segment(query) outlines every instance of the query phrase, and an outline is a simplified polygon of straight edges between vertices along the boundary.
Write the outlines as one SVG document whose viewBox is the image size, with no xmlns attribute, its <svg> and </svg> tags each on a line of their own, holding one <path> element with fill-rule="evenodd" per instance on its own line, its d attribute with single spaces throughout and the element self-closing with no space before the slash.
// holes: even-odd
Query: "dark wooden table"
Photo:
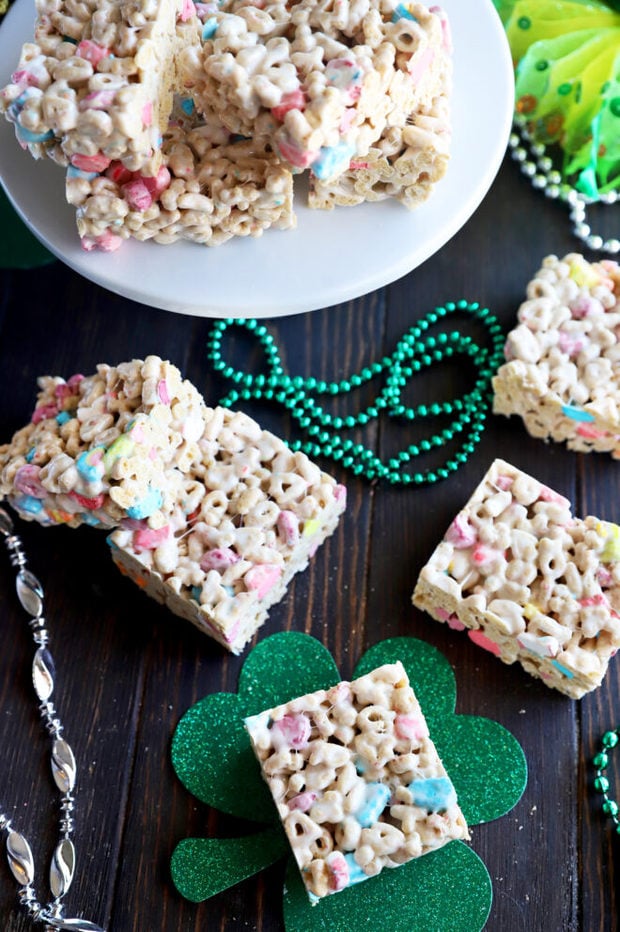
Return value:
<svg viewBox="0 0 620 932">
<path fill-rule="evenodd" d="M 496 718 L 521 741 L 531 770 L 526 791 L 517 808 L 500 820 L 474 829 L 472 845 L 487 865 L 495 889 L 488 932 L 593 932 L 616 929 L 619 854 L 611 827 L 592 794 L 589 763 L 601 734 L 620 720 L 620 666 L 613 661 L 604 686 L 578 703 L 560 696 L 515 667 L 509 667 L 411 607 L 410 595 L 421 566 L 495 455 L 499 454 L 572 499 L 577 515 L 594 514 L 613 521 L 620 520 L 619 465 L 606 455 L 581 456 L 528 437 L 519 421 L 491 417 L 481 445 L 463 470 L 433 487 L 403 489 L 356 479 L 337 466 L 323 464 L 348 486 L 349 506 L 338 530 L 272 611 L 260 637 L 286 628 L 314 634 L 331 650 L 345 678 L 366 648 L 387 636 L 410 634 L 436 645 L 454 666 L 458 688 L 457 711 Z M 169 757 L 171 735 L 181 715 L 200 698 L 213 691 L 235 691 L 242 658 L 232 658 L 191 626 L 151 602 L 113 567 L 102 535 L 92 530 L 47 529 L 19 522 L 31 567 L 45 585 L 51 644 L 57 668 L 56 701 L 78 761 L 77 876 L 67 898 L 68 914 L 85 916 L 116 932 L 180 932 L 184 930 L 281 930 L 282 864 L 198 906 L 182 900 L 170 882 L 169 859 L 176 844 L 185 837 L 234 834 L 238 824 L 213 812 L 191 797 L 174 776 Z M 335 380 L 392 351 L 399 336 L 430 307 L 463 297 L 489 306 L 509 329 L 527 283 L 545 255 L 579 251 L 563 208 L 533 191 L 508 159 L 484 202 L 466 226 L 435 256 L 395 284 L 348 304 L 269 322 L 290 372 Z M 153 353 L 170 359 L 215 403 L 225 388 L 206 364 L 205 343 L 213 321 L 174 315 L 135 304 L 92 285 L 57 262 L 39 270 L 0 273 L 0 439 L 5 440 L 30 417 L 37 375 L 93 371 L 98 361 L 116 362 Z M 0 803 L 34 844 L 39 877 L 43 877 L 56 836 L 56 800 L 49 772 L 49 752 L 32 697 L 30 634 L 13 592 L 13 573 L 4 552 L 0 558 L 0 613 L 3 645 L 0 655 Z M 17 905 L 12 876 L 0 871 L 0 928 L 17 932 L 30 927 Z M 364 438 L 383 453 L 403 445 L 408 426 L 384 422 Z M 416 401 L 448 392 L 464 374 L 457 369 L 414 385 Z M 247 406 L 247 410 L 284 437 L 295 436 L 289 419 L 274 409 Z M 618 220 L 618 207 L 598 217 L 607 236 Z"/>
</svg>

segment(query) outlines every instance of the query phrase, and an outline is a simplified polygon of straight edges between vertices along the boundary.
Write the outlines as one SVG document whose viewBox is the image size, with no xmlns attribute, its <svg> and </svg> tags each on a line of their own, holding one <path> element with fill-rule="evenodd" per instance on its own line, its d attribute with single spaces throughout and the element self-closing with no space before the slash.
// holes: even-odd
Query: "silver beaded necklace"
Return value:
<svg viewBox="0 0 620 932">
<path fill-rule="evenodd" d="M 27 839 L 13 828 L 10 819 L 0 810 L 0 831 L 6 833 L 6 850 L 10 869 L 18 885 L 18 899 L 33 921 L 44 923 L 46 932 L 54 930 L 72 930 L 76 932 L 106 932 L 100 926 L 80 918 L 63 918 L 64 905 L 62 901 L 72 882 L 75 869 L 75 850 L 71 837 L 74 827 L 73 819 L 76 766 L 72 749 L 63 737 L 63 727 L 51 698 L 54 687 L 54 664 L 48 648 L 48 635 L 43 614 L 43 590 L 39 581 L 26 567 L 26 556 L 19 536 L 14 533 L 12 520 L 4 509 L 0 508 L 0 533 L 8 550 L 11 565 L 17 569 L 16 590 L 19 602 L 30 616 L 29 622 L 36 648 L 32 669 L 34 690 L 39 701 L 39 711 L 45 727 L 52 739 L 51 764 L 53 778 L 60 795 L 60 839 L 52 856 L 49 874 L 49 883 L 52 899 L 45 907 L 37 901 L 33 885 L 35 872 L 32 852 Z"/>
<path fill-rule="evenodd" d="M 527 118 L 521 114 L 515 114 L 512 131 L 509 142 L 512 158 L 519 163 L 522 173 L 529 178 L 533 187 L 542 191 L 548 198 L 565 202 L 568 206 L 575 236 L 590 249 L 616 256 L 620 251 L 620 239 L 616 238 L 605 239 L 592 231 L 587 219 L 587 209 L 594 201 L 565 182 L 549 156 L 545 145 L 533 139 L 527 128 Z M 614 205 L 620 197 L 615 189 L 600 195 L 599 202 L 606 205 Z"/>
</svg>

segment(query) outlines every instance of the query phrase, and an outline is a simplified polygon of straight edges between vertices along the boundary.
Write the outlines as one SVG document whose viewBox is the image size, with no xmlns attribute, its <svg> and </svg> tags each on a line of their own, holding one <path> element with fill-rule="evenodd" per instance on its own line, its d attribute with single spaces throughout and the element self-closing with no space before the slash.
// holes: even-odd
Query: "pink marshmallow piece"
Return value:
<svg viewBox="0 0 620 932">
<path fill-rule="evenodd" d="M 450 525 L 445 535 L 445 540 L 451 543 L 458 549 L 464 549 L 473 546 L 477 540 L 477 536 L 475 530 L 469 523 L 467 519 L 463 514 L 459 514 L 454 519 Z"/>
<path fill-rule="evenodd" d="M 474 644 L 490 652 L 499 657 L 501 654 L 501 648 L 484 634 L 481 630 L 476 629 L 474 630 L 468 630 L 468 635 Z"/>
<path fill-rule="evenodd" d="M 298 518 L 293 512 L 284 510 L 279 513 L 276 523 L 279 533 L 287 546 L 294 546 L 299 540 L 300 536 Z"/>
<path fill-rule="evenodd" d="M 78 44 L 76 50 L 76 55 L 90 62 L 95 70 L 102 59 L 110 56 L 110 50 L 95 43 L 89 39 L 85 39 Z"/>
<path fill-rule="evenodd" d="M 301 88 L 297 88 L 296 90 L 283 94 L 280 104 L 274 106 L 271 110 L 272 116 L 278 121 L 282 123 L 287 112 L 294 109 L 302 111 L 305 109 L 306 101 L 306 96 Z"/>
<path fill-rule="evenodd" d="M 288 807 L 290 811 L 298 810 L 304 812 L 308 811 L 310 809 L 317 798 L 317 793 L 310 791 L 306 791 L 291 798 L 288 802 Z"/>
<path fill-rule="evenodd" d="M 116 91 L 110 90 L 98 90 L 87 95 L 79 102 L 79 110 L 82 111 L 90 109 L 105 110 L 112 105 Z"/>
<path fill-rule="evenodd" d="M 16 489 L 22 493 L 40 499 L 46 498 L 47 492 L 39 479 L 40 467 L 29 464 L 20 467 L 15 474 L 13 482 Z"/>
<path fill-rule="evenodd" d="M 309 742 L 311 734 L 311 727 L 310 722 L 306 715 L 302 713 L 297 715 L 285 715 L 273 724 L 273 729 L 278 731 L 285 742 L 291 747 L 297 749 L 306 747 Z"/>
<path fill-rule="evenodd" d="M 157 175 L 153 177 L 147 176 L 140 176 L 139 181 L 140 179 L 155 200 L 170 185 L 171 179 L 171 174 L 166 166 L 160 166 Z"/>
<path fill-rule="evenodd" d="M 246 588 L 251 591 L 255 591 L 259 599 L 263 598 L 278 582 L 282 574 L 281 567 L 271 564 L 257 564 L 246 573 L 244 579 Z"/>
<path fill-rule="evenodd" d="M 31 420 L 33 424 L 37 424 L 43 420 L 54 417 L 58 414 L 58 406 L 51 404 L 45 405 L 35 408 Z"/>
<path fill-rule="evenodd" d="M 397 737 L 407 740 L 421 740 L 429 736 L 429 732 L 426 723 L 423 718 L 399 714 L 395 716 L 394 727 Z"/>
<path fill-rule="evenodd" d="M 95 172 L 100 173 L 105 171 L 110 165 L 111 159 L 101 152 L 89 156 L 77 153 L 71 157 L 71 164 L 80 170 L 88 172 Z"/>
<path fill-rule="evenodd" d="M 152 529 L 147 527 L 136 530 L 133 535 L 133 544 L 134 548 L 138 553 L 155 549 L 169 537 L 171 532 L 170 525 L 166 525 L 158 529 Z"/>
<path fill-rule="evenodd" d="M 200 562 L 200 567 L 205 573 L 214 570 L 221 572 L 238 562 L 240 558 L 236 552 L 229 548 L 224 547 L 222 548 L 217 548 L 207 551 L 203 556 Z"/>
<path fill-rule="evenodd" d="M 144 211 L 150 207 L 153 202 L 153 197 L 143 179 L 135 179 L 121 186 L 121 191 L 132 210 L 140 211 Z"/>
<path fill-rule="evenodd" d="M 348 886 L 349 880 L 349 869 L 343 854 L 339 851 L 334 851 L 326 857 L 326 863 L 329 873 L 329 886 L 335 892 L 339 891 Z"/>
</svg>

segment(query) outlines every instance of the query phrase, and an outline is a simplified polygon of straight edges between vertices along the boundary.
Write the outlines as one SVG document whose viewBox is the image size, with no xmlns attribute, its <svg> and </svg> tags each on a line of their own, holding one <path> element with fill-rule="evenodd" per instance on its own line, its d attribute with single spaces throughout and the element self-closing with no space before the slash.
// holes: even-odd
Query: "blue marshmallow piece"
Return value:
<svg viewBox="0 0 620 932">
<path fill-rule="evenodd" d="M 595 418 L 591 413 L 579 407 L 571 405 L 562 405 L 562 413 L 567 417 L 573 420 L 581 422 L 594 422 Z"/>
<path fill-rule="evenodd" d="M 349 144 L 343 142 L 331 147 L 322 147 L 317 158 L 312 164 L 311 168 L 313 173 L 320 180 L 326 180 L 332 176 L 340 173 L 346 169 L 355 153 L 355 148 Z"/>
<path fill-rule="evenodd" d="M 348 885 L 350 886 L 368 879 L 368 876 L 358 864 L 355 860 L 354 854 L 351 852 L 344 855 L 344 859 L 347 865 L 349 872 L 349 880 Z"/>
<path fill-rule="evenodd" d="M 205 41 L 212 38 L 215 34 L 217 30 L 218 24 L 217 19 L 214 15 L 206 20 L 203 26 L 202 33 L 202 40 Z"/>
<path fill-rule="evenodd" d="M 369 828 L 377 823 L 389 800 L 391 793 L 390 788 L 384 784 L 378 783 L 367 783 L 365 790 L 365 799 L 363 804 L 354 814 L 355 818 L 363 828 Z"/>
<path fill-rule="evenodd" d="M 417 21 L 416 18 L 408 8 L 404 4 L 400 3 L 395 9 L 390 20 L 394 23 L 401 19 L 406 19 L 418 22 Z"/>
<path fill-rule="evenodd" d="M 160 508 L 163 502 L 163 496 L 160 490 L 150 487 L 143 499 L 137 502 L 127 510 L 128 517 L 139 520 L 149 517 L 155 511 Z"/>
<path fill-rule="evenodd" d="M 408 787 L 413 799 L 413 804 L 430 812 L 443 812 L 457 803 L 457 797 L 454 788 L 448 777 L 440 777 L 415 780 Z"/>
</svg>

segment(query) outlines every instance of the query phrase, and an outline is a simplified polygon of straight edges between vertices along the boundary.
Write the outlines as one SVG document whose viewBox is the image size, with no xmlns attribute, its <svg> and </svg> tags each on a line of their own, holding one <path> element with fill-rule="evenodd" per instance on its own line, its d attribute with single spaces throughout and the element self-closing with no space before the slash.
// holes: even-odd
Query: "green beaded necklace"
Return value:
<svg viewBox="0 0 620 932">
<path fill-rule="evenodd" d="M 609 794 L 610 786 L 609 779 L 604 775 L 609 763 L 609 753 L 619 743 L 620 728 L 604 733 L 601 740 L 601 749 L 595 756 L 592 762 L 595 769 L 594 789 L 603 796 L 602 810 L 613 820 L 616 833 L 620 835 L 620 828 L 619 807 L 617 803 Z"/>
<path fill-rule="evenodd" d="M 216 372 L 239 387 L 231 390 L 219 403 L 230 408 L 239 401 L 264 399 L 277 402 L 288 410 L 308 439 L 292 441 L 288 446 L 314 457 L 325 457 L 339 463 L 354 474 L 369 479 L 383 479 L 393 484 L 431 484 L 446 478 L 468 460 L 481 438 L 492 396 L 491 378 L 503 360 L 504 335 L 498 321 L 485 307 L 463 300 L 434 309 L 405 333 L 392 354 L 341 381 L 331 382 L 286 375 L 274 339 L 265 326 L 256 320 L 230 319 L 216 322 L 208 338 L 208 357 Z M 340 435 L 339 430 L 364 427 L 383 412 L 412 422 L 442 415 L 453 418 L 447 427 L 416 444 L 412 444 L 385 462 L 365 445 Z M 468 357 L 479 370 L 474 386 L 469 392 L 451 401 L 427 405 L 407 406 L 402 402 L 402 390 L 416 373 L 457 354 Z M 259 339 L 264 352 L 268 373 L 253 375 L 235 369 L 223 359 L 222 344 L 225 332 L 232 327 L 244 328 Z M 382 374 L 384 378 L 383 386 L 373 402 L 357 413 L 340 416 L 329 414 L 319 403 L 320 397 L 345 395 Z M 472 338 L 457 331 L 424 336 L 427 329 L 456 313 L 466 313 L 485 326 L 492 348 L 480 347 Z M 456 440 L 461 440 L 459 449 L 438 468 L 416 471 L 405 468 L 418 456 Z"/>
</svg>

